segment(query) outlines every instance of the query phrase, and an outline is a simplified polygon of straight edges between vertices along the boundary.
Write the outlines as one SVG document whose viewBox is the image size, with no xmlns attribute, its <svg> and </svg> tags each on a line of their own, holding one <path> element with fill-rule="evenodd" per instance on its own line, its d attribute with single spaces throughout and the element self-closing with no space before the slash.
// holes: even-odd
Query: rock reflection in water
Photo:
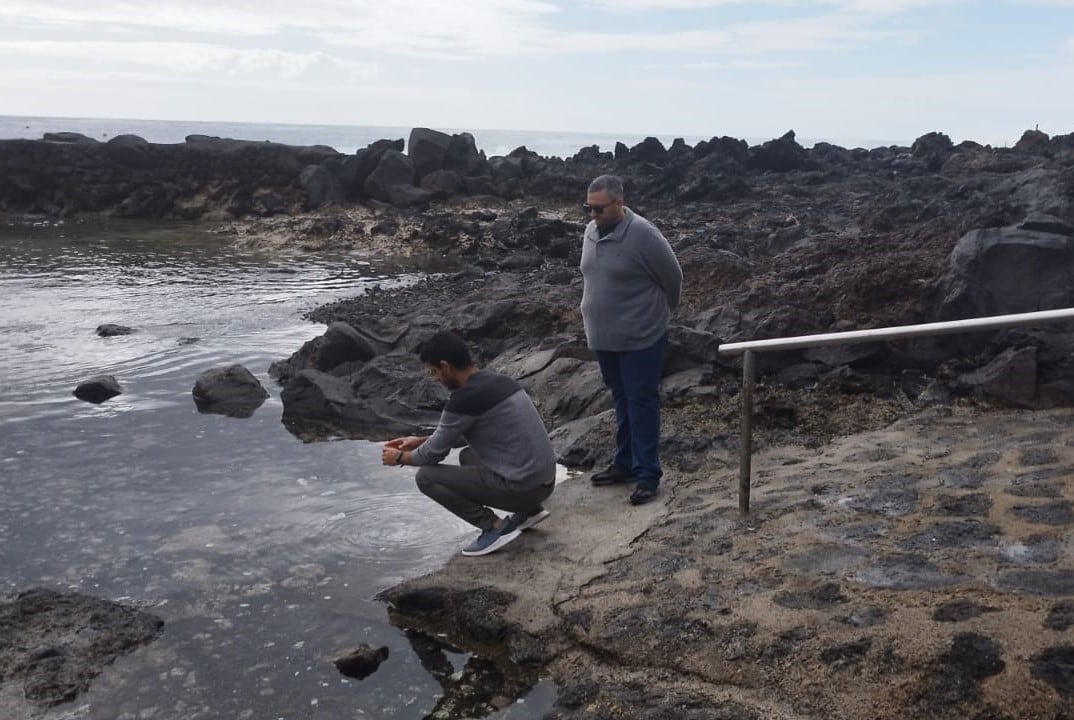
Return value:
<svg viewBox="0 0 1074 720">
<path fill-rule="evenodd" d="M 370 409 L 370 421 L 358 423 L 348 420 L 334 421 L 295 417 L 285 413 L 281 418 L 281 422 L 288 432 L 305 443 L 311 443 L 338 439 L 382 441 L 408 434 L 429 434 L 435 427 L 435 421 L 438 415 L 431 413 L 425 416 L 408 415 L 408 419 L 397 419 L 391 422 L 383 422 L 383 416 L 376 415 L 376 410 Z"/>
<path fill-rule="evenodd" d="M 443 695 L 438 699 L 434 708 L 424 717 L 428 720 L 451 720 L 484 717 L 504 708 L 527 695 L 536 685 L 539 678 L 535 670 L 515 665 L 502 658 L 499 662 L 469 654 L 462 670 L 456 671 L 447 653 L 458 654 L 464 652 L 444 641 L 417 630 L 406 630 L 406 636 L 421 664 L 444 690 Z"/>
</svg>

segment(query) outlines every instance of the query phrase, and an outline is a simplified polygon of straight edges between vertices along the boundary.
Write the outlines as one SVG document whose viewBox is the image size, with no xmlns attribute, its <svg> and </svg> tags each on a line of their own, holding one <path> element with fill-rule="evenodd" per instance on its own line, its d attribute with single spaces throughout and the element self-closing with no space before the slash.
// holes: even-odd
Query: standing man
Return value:
<svg viewBox="0 0 1074 720">
<path fill-rule="evenodd" d="M 554 491 L 556 470 L 555 455 L 540 415 L 523 388 L 512 378 L 475 367 L 467 343 L 450 332 L 439 332 L 420 345 L 418 354 L 427 371 L 451 393 L 435 431 L 429 436 L 395 438 L 382 447 L 382 464 L 420 466 L 415 479 L 420 490 L 451 512 L 482 530 L 481 535 L 461 552 L 469 556 L 490 554 L 517 538 L 520 532 L 537 524 L 550 515 L 540 504 Z M 462 447 L 458 466 L 439 464 L 454 447 Z M 515 513 L 502 519 L 489 506 Z"/>
<path fill-rule="evenodd" d="M 613 175 L 602 175 L 591 182 L 584 207 L 591 219 L 584 233 L 580 267 L 584 282 L 581 310 L 589 349 L 594 350 L 603 378 L 614 399 L 617 426 L 616 451 L 610 466 L 590 477 L 594 486 L 632 482 L 636 483 L 629 502 L 635 506 L 652 501 L 657 495 L 662 472 L 658 454 L 660 435 L 659 386 L 671 312 L 679 304 L 683 274 L 669 242 L 653 224 L 624 206 L 623 182 Z"/>
</svg>

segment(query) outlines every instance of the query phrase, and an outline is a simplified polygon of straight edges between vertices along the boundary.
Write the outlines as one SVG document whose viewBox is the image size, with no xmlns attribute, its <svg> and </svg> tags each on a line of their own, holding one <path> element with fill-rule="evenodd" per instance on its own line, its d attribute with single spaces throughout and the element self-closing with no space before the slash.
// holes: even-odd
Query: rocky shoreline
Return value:
<svg viewBox="0 0 1074 720">
<path fill-rule="evenodd" d="M 582 471 L 606 460 L 611 442 L 610 403 L 581 331 L 577 264 L 583 219 L 577 207 L 592 176 L 613 171 L 626 179 L 629 204 L 663 229 L 685 269 L 684 296 L 672 330 L 664 382 L 666 491 L 654 505 L 632 510 L 624 498 L 577 477 L 561 485 L 549 504 L 553 517 L 504 552 L 478 561 L 462 558 L 383 594 L 399 624 L 443 631 L 455 645 L 493 657 L 505 668 L 540 669 L 560 686 L 554 717 L 693 718 L 1051 718 L 1074 717 L 1074 650 L 1068 632 L 1074 583 L 1070 556 L 1074 465 L 1072 330 L 1069 324 L 760 355 L 755 426 L 754 507 L 748 518 L 737 515 L 739 365 L 716 352 L 722 342 L 891 326 L 1074 306 L 1074 138 L 1028 131 L 1014 148 L 991 148 L 930 133 L 907 148 L 800 147 L 791 134 L 757 147 L 724 137 L 694 147 L 650 141 L 609 154 L 586 148 L 570 159 L 541 158 L 525 150 L 489 160 L 472 150 L 472 138 L 415 130 L 407 154 L 389 140 L 343 158 L 330 149 L 230 146 L 232 156 L 287 158 L 287 181 L 236 181 L 263 212 L 239 202 L 211 172 L 184 187 L 204 200 L 195 215 L 181 193 L 144 205 L 159 217 L 213 218 L 233 241 L 270 247 L 352 248 L 443 271 L 411 287 L 382 289 L 316 310 L 311 317 L 329 329 L 270 370 L 281 386 L 285 422 L 298 434 L 330 433 L 377 439 L 425 427 L 435 420 L 445 392 L 421 375 L 413 350 L 431 331 L 449 326 L 475 346 L 480 363 L 520 378 L 543 412 L 562 463 Z M 130 217 L 130 194 L 100 192 L 99 206 L 73 206 L 61 184 L 8 173 L 0 184 L 0 208 L 11 212 L 104 212 Z M 90 166 L 101 149 L 68 138 L 32 151 L 50 162 L 72 152 Z M 98 187 L 121 184 L 127 158 L 97 169 Z M 0 167 L 9 168 L 31 150 L 2 141 Z M 228 168 L 228 152 L 219 152 L 202 167 Z"/>
</svg>

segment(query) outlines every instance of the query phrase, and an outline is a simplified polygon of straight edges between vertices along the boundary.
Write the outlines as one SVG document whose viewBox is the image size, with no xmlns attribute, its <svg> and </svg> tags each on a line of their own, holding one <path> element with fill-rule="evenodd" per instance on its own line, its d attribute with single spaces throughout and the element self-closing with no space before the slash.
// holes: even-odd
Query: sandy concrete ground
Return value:
<svg viewBox="0 0 1074 720">
<path fill-rule="evenodd" d="M 710 453 L 695 473 L 669 472 L 660 500 L 637 509 L 628 506 L 629 487 L 593 488 L 584 474 L 562 484 L 546 505 L 553 515 L 499 553 L 482 558 L 455 557 L 443 569 L 390 591 L 396 598 L 431 588 L 465 591 L 481 586 L 506 591 L 515 598 L 502 610 L 503 621 L 546 644 L 546 670 L 561 687 L 556 717 L 839 718 L 1074 718 L 1074 601 L 1074 563 L 1071 528 L 1074 493 L 1074 414 L 1069 410 L 1032 412 L 940 407 L 927 409 L 881 430 L 844 437 L 816 449 L 778 446 L 754 457 L 752 513 L 745 520 L 737 512 L 737 457 Z"/>
</svg>

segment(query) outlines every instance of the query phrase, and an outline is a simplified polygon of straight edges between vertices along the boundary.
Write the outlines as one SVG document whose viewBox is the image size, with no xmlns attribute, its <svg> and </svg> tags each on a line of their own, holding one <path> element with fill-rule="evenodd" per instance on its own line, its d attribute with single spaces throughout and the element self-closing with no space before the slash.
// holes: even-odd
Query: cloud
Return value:
<svg viewBox="0 0 1074 720">
<path fill-rule="evenodd" d="M 216 3 L 194 0 L 186 4 L 165 1 L 136 7 L 120 2 L 103 2 L 90 5 L 66 0 L 7 0 L 4 14 L 9 25 L 35 28 L 48 27 L 71 27 L 85 30 L 91 28 L 108 31 L 127 28 L 149 28 L 173 31 L 220 33 L 236 36 L 265 34 L 278 31 L 287 25 L 292 16 L 281 3 L 269 0 L 259 13 L 256 5 L 248 2 Z"/>
<path fill-rule="evenodd" d="M 547 26 L 520 26 L 507 24 L 482 34 L 454 32 L 446 25 L 439 25 L 434 33 L 411 28 L 404 34 L 385 35 L 366 28 L 359 32 L 325 32 L 320 35 L 330 45 L 347 45 L 377 52 L 436 56 L 459 59 L 457 53 L 472 56 L 489 56 L 598 55 L 619 52 L 693 53 L 699 55 L 748 58 L 763 54 L 826 52 L 892 39 L 903 40 L 916 38 L 924 32 L 879 26 L 871 20 L 847 14 L 832 13 L 826 16 L 747 22 L 680 31 L 648 32 L 643 30 L 627 32 L 584 30 L 557 31 Z"/>
<path fill-rule="evenodd" d="M 96 36 L 125 34 L 144 38 L 148 30 L 169 39 L 190 39 L 174 33 L 213 34 L 219 42 L 237 43 L 243 38 L 273 36 L 274 44 L 310 44 L 394 55 L 459 59 L 496 56 L 587 55 L 625 50 L 750 56 L 762 53 L 801 53 L 853 47 L 894 36 L 896 31 L 879 25 L 875 16 L 934 5 L 945 0 L 760 0 L 759 5 L 784 7 L 797 15 L 778 20 L 721 22 L 710 14 L 699 18 L 692 29 L 617 32 L 596 27 L 556 27 L 572 15 L 546 0 L 387 0 L 356 2 L 341 0 L 308 0 L 304 3 L 281 0 L 162 0 L 133 10 L 131 4 L 114 0 L 88 5 L 81 0 L 6 0 L 5 17 L 11 27 L 92 31 Z M 666 11 L 673 8 L 688 11 L 746 4 L 743 0 L 593 0 L 588 4 L 599 11 Z"/>
<path fill-rule="evenodd" d="M 565 36 L 536 37 L 533 42 L 544 42 L 543 47 L 537 49 L 547 52 L 585 54 L 601 54 L 624 50 L 635 52 L 690 53 L 717 56 L 747 58 L 759 55 L 829 51 L 859 46 L 885 39 L 903 39 L 913 36 L 912 32 L 878 28 L 844 15 L 827 17 L 739 23 L 722 28 L 658 33 L 577 33 Z"/>
<path fill-rule="evenodd" d="M 456 0 L 449 4 L 436 0 L 389 0 L 357 2 L 342 0 L 310 0 L 298 3 L 287 0 L 231 0 L 224 2 L 209 0 L 163 0 L 134 7 L 129 3 L 109 0 L 89 4 L 75 0 L 6 0 L 5 21 L 12 25 L 35 26 L 70 26 L 110 28 L 145 28 L 239 36 L 267 35 L 288 32 L 316 35 L 329 28 L 338 33 L 350 33 L 387 38 L 412 35 L 441 37 L 446 40 L 511 28 L 521 30 L 531 21 L 557 12 L 555 5 L 537 0 Z"/>
<path fill-rule="evenodd" d="M 837 7 L 840 12 L 870 15 L 896 15 L 923 9 L 931 9 L 942 6 L 964 4 L 967 0 L 830 0 L 825 4 L 831 4 Z"/>
<path fill-rule="evenodd" d="M 714 9 L 737 5 L 747 5 L 753 8 L 759 7 L 795 9 L 807 15 L 814 14 L 819 10 L 831 10 L 858 14 L 879 15 L 899 14 L 923 8 L 927 9 L 939 6 L 964 3 L 968 0 L 689 0 L 588 0 L 585 5 L 592 8 L 613 12 L 662 12 L 674 10 L 697 10 Z M 1022 0 L 1028 2 L 1072 3 L 1074 0 Z"/>
<path fill-rule="evenodd" d="M 784 70 L 803 67 L 804 63 L 800 61 L 768 61 L 734 60 L 725 62 L 712 61 L 690 62 L 677 64 L 641 66 L 642 69 L 663 71 L 670 70 L 718 71 L 755 70 L 763 71 L 768 70 Z"/>
<path fill-rule="evenodd" d="M 377 74 L 377 65 L 351 62 L 332 57 L 321 52 L 298 53 L 271 49 L 242 49 L 194 42 L 121 42 L 99 41 L 77 42 L 43 41 L 0 41 L 0 57 L 7 55 L 18 59 L 22 65 L 29 59 L 61 61 L 66 68 L 77 67 L 81 73 L 127 71 L 133 68 L 168 75 L 203 75 L 207 78 L 262 78 L 286 81 L 322 76 L 326 73 L 345 76 L 352 79 L 370 78 Z"/>
<path fill-rule="evenodd" d="M 310 31 L 328 44 L 348 46 L 392 54 L 417 55 L 461 53 L 471 55 L 515 55 L 530 45 L 529 38 L 551 32 L 546 21 L 558 15 L 558 9 L 553 4 L 531 0 L 459 0 L 449 3 L 438 0 L 386 0 L 364 4 L 360 16 L 336 23 L 325 23 Z"/>
<path fill-rule="evenodd" d="M 746 3 L 750 0 L 589 0 L 583 4 L 588 7 L 615 12 L 634 12 L 708 9 Z M 786 5 L 788 2 L 775 2 L 768 0 L 768 2 L 754 2 L 758 5 Z"/>
</svg>

